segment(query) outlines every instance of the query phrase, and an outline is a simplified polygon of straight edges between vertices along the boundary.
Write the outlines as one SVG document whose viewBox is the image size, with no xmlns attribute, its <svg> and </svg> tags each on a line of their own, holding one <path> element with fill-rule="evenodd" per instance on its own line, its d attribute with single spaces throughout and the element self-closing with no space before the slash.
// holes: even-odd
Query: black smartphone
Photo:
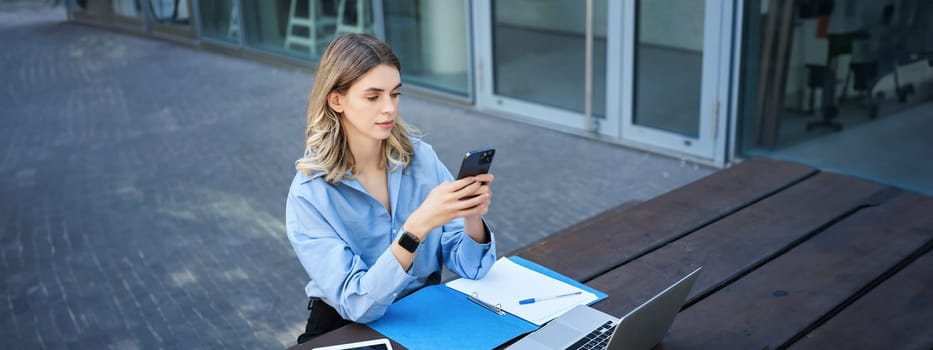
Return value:
<svg viewBox="0 0 933 350">
<path fill-rule="evenodd" d="M 457 180 L 467 177 L 488 173 L 495 154 L 495 148 L 483 148 L 467 152 L 466 152 L 463 158 L 459 172 L 457 176 Z"/>
</svg>

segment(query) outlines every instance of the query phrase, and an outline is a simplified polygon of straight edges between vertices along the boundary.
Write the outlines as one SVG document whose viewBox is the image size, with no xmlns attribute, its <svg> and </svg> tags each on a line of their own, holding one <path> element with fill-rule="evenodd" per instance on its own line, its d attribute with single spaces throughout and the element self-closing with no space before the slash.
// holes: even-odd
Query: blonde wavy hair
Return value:
<svg viewBox="0 0 933 350">
<path fill-rule="evenodd" d="M 318 171 L 322 171 L 327 182 L 336 183 L 355 171 L 355 160 L 350 150 L 346 134 L 341 121 L 341 114 L 331 109 L 327 101 L 328 95 L 333 92 L 345 94 L 352 85 L 373 68 L 383 64 L 392 66 L 401 71 L 400 61 L 388 45 L 372 36 L 363 34 L 342 34 L 331 42 L 324 53 L 318 67 L 313 87 L 310 94 L 307 112 L 307 124 L 304 156 L 295 162 L 296 169 L 306 175 Z M 418 130 L 397 117 L 389 137 L 383 141 L 384 163 L 392 172 L 400 167 L 407 168 L 413 156 L 413 148 L 411 137 L 418 136 Z"/>
</svg>

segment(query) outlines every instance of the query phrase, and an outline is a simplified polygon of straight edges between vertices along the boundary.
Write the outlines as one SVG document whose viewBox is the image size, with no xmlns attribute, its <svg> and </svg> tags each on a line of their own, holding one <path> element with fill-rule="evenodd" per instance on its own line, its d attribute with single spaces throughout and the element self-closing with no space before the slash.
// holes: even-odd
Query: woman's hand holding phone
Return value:
<svg viewBox="0 0 933 350">
<path fill-rule="evenodd" d="M 456 218 L 460 217 L 477 219 L 487 213 L 491 201 L 492 193 L 490 185 L 494 180 L 494 176 L 488 173 L 464 178 L 453 182 L 446 181 L 434 188 L 424 201 L 409 217 L 404 224 L 403 229 L 416 235 L 423 241 L 428 232 L 447 223 Z"/>
<path fill-rule="evenodd" d="M 482 244 L 488 243 L 491 239 L 481 217 L 486 214 L 491 203 L 492 192 L 490 186 L 494 179 L 492 175 L 488 173 L 474 176 L 481 185 L 474 193 L 472 199 L 481 198 L 483 199 L 479 205 L 474 208 L 478 213 L 474 215 L 469 215 L 464 217 L 464 227 L 467 234 L 475 241 Z"/>
<path fill-rule="evenodd" d="M 475 209 L 479 209 L 477 214 L 469 214 L 464 216 L 482 216 L 486 214 L 491 203 L 492 191 L 490 186 L 494 179 L 494 175 L 487 173 L 478 175 L 474 176 L 474 178 L 480 185 L 472 194 L 468 194 L 461 200 L 466 200 L 475 197 L 484 197 L 484 200 L 479 203 Z"/>
</svg>

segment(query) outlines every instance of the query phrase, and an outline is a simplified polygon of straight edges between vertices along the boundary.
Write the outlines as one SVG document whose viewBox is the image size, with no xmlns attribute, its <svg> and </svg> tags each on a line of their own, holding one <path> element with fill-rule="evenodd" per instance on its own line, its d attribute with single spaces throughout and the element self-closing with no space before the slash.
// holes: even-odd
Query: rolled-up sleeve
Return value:
<svg viewBox="0 0 933 350">
<path fill-rule="evenodd" d="M 443 235 L 441 241 L 442 251 L 447 268 L 458 275 L 470 279 L 478 279 L 484 277 L 496 260 L 495 236 L 490 228 L 486 225 L 489 232 L 490 242 L 484 243 L 478 243 L 465 232 L 463 218 L 459 218 L 443 226 Z"/>
<path fill-rule="evenodd" d="M 371 266 L 367 265 L 335 231 L 328 223 L 323 215 L 307 200 L 295 192 L 293 187 L 286 200 L 286 227 L 289 240 L 302 264 L 311 280 L 306 291 L 309 296 L 318 296 L 334 308 L 344 318 L 355 322 L 364 323 L 380 318 L 398 295 L 398 292 L 415 278 L 403 270 L 391 250 L 387 249 L 379 256 Z"/>
</svg>

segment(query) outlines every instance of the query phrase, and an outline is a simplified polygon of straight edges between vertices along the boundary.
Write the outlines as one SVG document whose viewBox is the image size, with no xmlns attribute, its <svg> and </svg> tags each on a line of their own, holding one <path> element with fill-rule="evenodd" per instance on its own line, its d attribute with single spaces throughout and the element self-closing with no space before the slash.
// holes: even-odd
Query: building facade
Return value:
<svg viewBox="0 0 933 350">
<path fill-rule="evenodd" d="M 70 0 L 68 4 L 69 19 L 260 59 L 313 67 L 329 41 L 340 32 L 370 33 L 388 42 L 402 59 L 405 88 L 501 116 L 694 161 L 723 166 L 737 159 L 762 155 L 788 159 L 933 194 L 933 167 L 918 164 L 933 161 L 933 123 L 931 102 L 933 75 L 933 2 L 922 0 L 721 0 L 81 0 Z"/>
</svg>

